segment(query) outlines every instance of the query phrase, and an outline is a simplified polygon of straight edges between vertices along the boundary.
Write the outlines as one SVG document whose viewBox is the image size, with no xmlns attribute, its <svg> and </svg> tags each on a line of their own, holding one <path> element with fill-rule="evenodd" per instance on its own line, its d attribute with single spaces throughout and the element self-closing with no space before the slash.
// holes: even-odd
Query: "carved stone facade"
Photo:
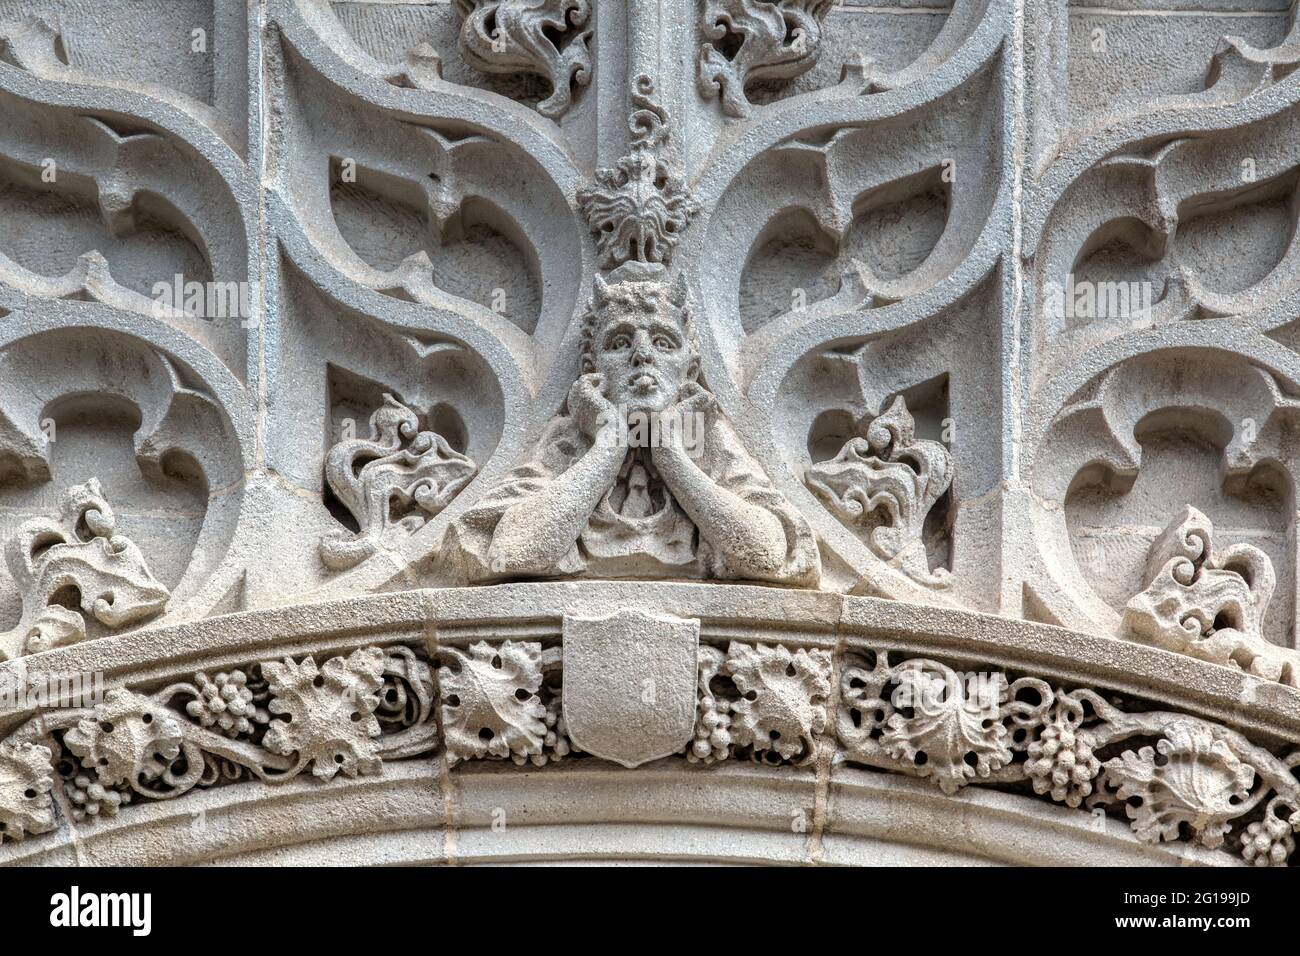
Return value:
<svg viewBox="0 0 1300 956">
<path fill-rule="evenodd" d="M 0 863 L 665 861 L 1292 865 L 1300 819 L 1300 670 L 1296 483 L 1300 466 L 1300 23 L 1287 2 L 903 0 L 176 0 L 160 3 L 0 0 L 0 792 Z"/>
</svg>

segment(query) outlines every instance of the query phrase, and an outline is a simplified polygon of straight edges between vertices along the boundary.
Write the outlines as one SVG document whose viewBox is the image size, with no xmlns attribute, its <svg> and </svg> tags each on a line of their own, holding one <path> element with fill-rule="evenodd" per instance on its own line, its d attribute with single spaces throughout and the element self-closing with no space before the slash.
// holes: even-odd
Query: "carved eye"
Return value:
<svg viewBox="0 0 1300 956">
<path fill-rule="evenodd" d="M 614 350 L 623 350 L 631 347 L 631 338 L 625 334 L 621 334 L 613 337 L 610 342 L 610 348 Z"/>
<path fill-rule="evenodd" d="M 655 348 L 664 351 L 671 351 L 676 347 L 675 342 L 667 336 L 663 335 L 658 335 L 653 341 Z"/>
</svg>

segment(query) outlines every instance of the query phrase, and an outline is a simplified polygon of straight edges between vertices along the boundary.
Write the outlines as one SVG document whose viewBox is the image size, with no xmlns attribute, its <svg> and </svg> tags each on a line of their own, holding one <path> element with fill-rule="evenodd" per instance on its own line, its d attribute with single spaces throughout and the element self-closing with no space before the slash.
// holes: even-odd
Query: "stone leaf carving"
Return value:
<svg viewBox="0 0 1300 956">
<path fill-rule="evenodd" d="M 1300 687 L 1300 653 L 1268 643 L 1260 630 L 1276 581 L 1270 558 L 1251 544 L 1238 544 L 1216 551 L 1212 544 L 1213 526 L 1208 517 L 1189 505 L 1150 546 L 1145 589 L 1131 600 L 1125 608 L 1122 625 L 1125 635 L 1138 641 L 1222 665 L 1240 667 L 1250 674 Z"/>
<path fill-rule="evenodd" d="M 1127 813 L 1139 840 L 1180 840 L 1182 823 L 1207 847 L 1223 846 L 1229 833 L 1244 859 L 1258 865 L 1286 865 L 1300 822 L 1300 784 L 1292 773 L 1300 753 L 1279 757 L 1223 726 L 1185 714 L 1124 709 L 1088 689 L 1066 691 L 1033 677 L 1010 679 L 1000 671 L 961 673 L 938 661 L 914 659 L 891 664 L 885 652 L 856 647 L 841 660 L 837 728 L 840 758 L 892 772 L 930 778 L 948 794 L 968 783 L 1022 785 L 1067 806 Z M 191 789 L 250 778 L 241 768 L 269 783 L 291 779 L 310 764 L 304 752 L 288 758 L 256 743 L 284 720 L 227 735 L 211 729 L 188 706 L 168 705 L 172 696 L 208 701 L 199 685 L 176 684 L 149 695 L 118 687 L 94 708 L 51 708 L 0 742 L 0 823 L 13 813 L 15 791 L 37 804 L 52 761 L 45 749 L 28 747 L 34 733 L 49 733 L 86 768 L 59 769 L 74 818 L 88 822 L 131 803 L 131 791 L 155 799 L 174 797 Z M 687 756 L 705 764 L 726 758 L 739 746 L 775 763 L 808 759 L 824 719 L 831 669 L 829 651 L 733 643 L 726 650 L 701 646 L 698 659 L 699 716 Z M 444 666 L 439 677 L 451 762 L 489 754 L 486 743 L 514 732 L 483 734 L 487 726 L 527 725 L 511 755 L 516 763 L 539 765 L 567 751 L 558 711 L 557 650 L 509 641 L 441 652 L 457 670 Z M 378 714 L 381 727 L 375 753 L 385 759 L 426 753 L 432 740 L 433 675 L 415 650 L 370 647 L 332 658 L 318 674 L 310 658 L 294 668 L 297 702 L 287 726 L 311 724 L 315 738 L 337 740 L 357 714 Z M 264 684 L 255 675 L 244 682 L 257 704 Z M 473 715 L 461 712 L 470 693 L 485 699 Z M 792 760 L 775 748 L 779 740 L 796 741 Z M 242 669 L 250 675 L 282 666 L 265 663 Z M 301 704 L 316 691 L 322 701 Z M 330 714 L 328 727 L 313 718 Z"/>
<path fill-rule="evenodd" d="M 169 773 L 168 765 L 179 755 L 184 736 L 180 720 L 155 700 L 129 690 L 118 688 L 107 692 L 104 699 L 64 735 L 63 742 L 88 770 L 93 770 L 101 784 L 108 787 L 126 785 L 139 790 L 142 782 L 158 781 Z"/>
<path fill-rule="evenodd" d="M 629 121 L 632 132 L 631 152 L 619 160 L 616 167 L 597 169 L 595 176 L 597 185 L 580 189 L 577 198 L 582 212 L 596 238 L 598 251 L 606 268 L 613 268 L 629 261 L 667 264 L 683 232 L 699 208 L 676 169 L 658 157 L 658 150 L 669 139 L 668 114 L 655 98 L 655 86 L 650 76 L 639 75 L 630 94 L 634 108 Z"/>
<path fill-rule="evenodd" d="M 355 535 L 341 531 L 323 536 L 320 546 L 321 559 L 334 571 L 349 568 L 375 553 L 395 526 L 410 533 L 439 512 L 470 482 L 477 470 L 475 462 L 451 448 L 444 438 L 434 432 L 420 430 L 416 413 L 386 393 L 383 404 L 370 418 L 371 437 L 344 439 L 331 448 L 325 464 L 326 478 L 335 495 L 356 518 L 361 530 Z"/>
<path fill-rule="evenodd" d="M 831 688 L 831 660 L 829 651 L 817 649 L 792 651 L 782 645 L 751 645 L 733 641 L 728 647 L 725 667 L 742 696 L 731 707 L 730 733 L 736 746 L 752 748 L 755 758 L 804 762 L 812 760 L 816 753 L 816 737 L 824 731 L 826 723 L 826 704 Z"/>
<path fill-rule="evenodd" d="M 1150 712 L 1125 713 L 1089 690 L 1057 691 L 1057 697 L 1087 704 L 1093 715 L 1081 738 L 1092 750 L 1112 749 L 1131 738 L 1135 743 L 1156 738 L 1155 746 L 1129 747 L 1103 763 L 1095 794 L 1088 798 L 1087 806 L 1123 807 L 1137 836 L 1147 842 L 1183 840 L 1183 823 L 1199 843 L 1212 848 L 1224 845 L 1226 834 L 1244 818 L 1251 820 L 1236 831 L 1234 840 L 1244 859 L 1257 865 L 1283 865 L 1294 848 L 1294 832 L 1300 825 L 1300 787 L 1292 771 L 1298 754 L 1281 759 L 1245 740 L 1240 734 L 1211 722 L 1181 714 Z M 1260 815 L 1254 811 L 1270 793 L 1274 794 Z"/>
<path fill-rule="evenodd" d="M 551 119 L 559 119 L 572 105 L 574 87 L 584 87 L 590 82 L 592 67 L 588 43 L 592 32 L 587 26 L 591 12 L 588 0 L 456 0 L 457 8 L 463 18 L 459 39 L 460 50 L 466 61 L 483 72 L 498 74 L 524 73 L 539 76 L 550 84 L 550 94 L 536 105 L 538 112 Z"/>
<path fill-rule="evenodd" d="M 940 442 L 915 439 L 915 422 L 901 394 L 866 427 L 866 437 L 855 437 L 849 440 L 834 459 L 814 464 L 807 473 L 807 483 L 839 519 L 851 527 L 863 528 L 873 551 L 886 560 L 897 561 L 911 578 L 935 586 L 947 586 L 947 569 L 929 570 L 923 533 L 926 516 L 951 485 L 953 474 L 953 457 Z"/>
<path fill-rule="evenodd" d="M 315 776 L 329 781 L 341 770 L 347 776 L 375 773 L 380 769 L 379 743 L 380 725 L 374 714 L 380 702 L 377 693 L 383 683 L 385 661 L 382 649 L 371 647 L 327 660 L 319 670 L 312 656 L 298 664 L 288 657 L 282 663 L 268 662 L 261 667 L 273 695 L 268 710 L 281 718 L 270 723 L 262 744 L 273 753 L 284 755 L 297 754 L 300 767 L 310 762 Z"/>
<path fill-rule="evenodd" d="M 41 778 L 21 768 L 39 763 L 27 743 L 36 734 L 50 733 L 58 746 L 76 760 L 60 761 L 61 786 L 74 820 L 90 822 L 101 816 L 113 816 L 137 794 L 154 800 L 174 798 L 191 790 L 257 778 L 271 784 L 293 779 L 311 766 L 316 777 L 330 781 L 340 771 L 349 776 L 379 771 L 381 759 L 401 759 L 428 753 L 437 743 L 434 678 L 428 663 L 413 649 L 401 645 L 387 648 L 370 646 L 330 658 L 318 669 L 313 658 L 254 664 L 211 677 L 200 671 L 192 683 L 177 683 L 148 694 L 125 688 L 113 688 L 94 706 L 50 708 L 15 731 L 0 747 L 0 824 L 18 806 L 5 781 L 36 780 L 16 793 L 41 792 Z M 567 747 L 551 732 L 546 743 L 556 755 Z M 50 775 L 50 751 L 40 746 L 46 775 Z M 39 810 L 39 796 L 25 798 L 27 808 Z"/>
<path fill-rule="evenodd" d="M 1031 770 L 1012 762 L 1049 718 L 1054 699 L 1048 684 L 1028 676 L 1012 682 L 1001 672 L 960 672 L 935 660 L 913 659 L 891 664 L 885 652 L 850 653 L 840 668 L 840 702 L 835 729 L 849 759 L 933 779 L 940 788 L 949 794 L 976 780 L 995 781 L 1004 770 L 1037 783 L 1036 775 L 1050 777 L 1055 766 Z"/>
<path fill-rule="evenodd" d="M 1013 681 L 1000 671 L 959 672 L 935 660 L 913 659 L 891 664 L 885 652 L 851 651 L 841 663 L 836 732 L 845 760 L 930 779 L 950 795 L 968 783 L 1029 784 L 1034 792 L 1070 807 L 1102 808 L 1115 815 L 1123 808 L 1137 837 L 1146 842 L 1181 839 L 1180 824 L 1186 823 L 1204 845 L 1217 848 L 1234 825 L 1243 858 L 1259 865 L 1283 865 L 1294 848 L 1294 830 L 1300 827 L 1300 785 L 1292 771 L 1300 753 L 1280 758 L 1221 725 L 1183 714 L 1122 709 L 1090 689 L 1057 690 L 1036 677 L 1021 677 Z M 1261 819 L 1254 810 L 1272 793 Z"/>
<path fill-rule="evenodd" d="M 894 674 L 898 685 L 893 702 L 897 711 L 889 717 L 880 741 L 886 751 L 897 759 L 915 764 L 921 777 L 932 777 L 945 793 L 952 794 L 977 776 L 986 777 L 1011 762 L 1013 754 L 1008 740 L 1009 732 L 1001 720 L 1001 707 L 1008 697 L 1005 677 L 997 673 L 991 682 L 980 682 L 975 688 L 960 680 L 950 668 L 927 661 L 909 661 Z"/>
<path fill-rule="evenodd" d="M 719 97 L 725 114 L 735 117 L 747 116 L 751 107 L 745 88 L 753 82 L 790 79 L 805 72 L 815 64 L 820 54 L 823 22 L 834 0 L 706 0 L 701 21 L 701 32 L 709 39 L 700 48 L 697 79 L 700 95 L 707 100 Z"/>
<path fill-rule="evenodd" d="M 525 764 L 530 756 L 541 754 L 547 733 L 546 708 L 538 695 L 542 682 L 542 649 L 540 643 L 507 641 L 494 645 L 480 640 L 467 649 L 447 648 L 441 651 L 446 665 L 439 670 L 441 705 L 448 763 L 454 765 L 461 760 L 510 757 L 517 764 Z"/>
<path fill-rule="evenodd" d="M 626 609 L 598 619 L 565 615 L 563 626 L 563 708 L 565 724 L 573 743 L 583 751 L 631 768 L 678 752 L 691 737 L 695 720 L 699 621 Z"/>
<path fill-rule="evenodd" d="M 1188 722 L 1174 724 L 1155 746 L 1127 752 L 1104 763 L 1107 784 L 1116 788 L 1139 837 L 1150 842 L 1178 840 L 1180 825 L 1188 824 L 1203 844 L 1212 848 L 1221 845 L 1233 819 L 1241 814 L 1240 805 L 1246 798 L 1255 779 L 1255 769 L 1237 758 L 1225 741 L 1215 738 L 1208 728 Z"/>
<path fill-rule="evenodd" d="M 1288 3 L 1243 3 L 1242 34 L 1211 53 L 1223 17 L 1199 8 L 1154 18 L 1107 6 L 955 1 L 888 17 L 862 0 L 826 21 L 828 0 L 457 0 L 457 5 L 276 0 L 262 5 L 54 2 L 4 7 L 42 7 L 58 29 L 7 29 L 0 142 L 5 293 L 6 345 L 0 352 L 1 473 L 10 482 L 13 450 L 26 483 L 45 462 L 40 418 L 74 410 L 92 452 L 59 438 L 59 467 L 107 447 L 119 398 L 138 405 L 137 459 L 161 470 L 178 434 L 207 479 L 212 519 L 187 566 L 147 556 L 176 592 L 167 604 L 180 625 L 173 643 L 120 640 L 48 661 L 101 658 L 116 681 L 137 680 L 116 719 L 46 707 L 51 749 L 77 740 L 138 783 L 137 758 L 204 786 L 308 774 L 268 746 L 300 722 L 273 719 L 256 660 L 231 675 L 241 645 L 327 659 L 378 639 L 381 599 L 355 599 L 356 629 L 335 629 L 323 600 L 449 582 L 454 574 L 396 540 L 430 512 L 393 494 L 357 519 L 394 558 L 324 582 L 315 537 L 298 547 L 293 531 L 322 513 L 295 491 L 317 479 L 328 403 L 330 365 L 457 403 L 497 482 L 516 463 L 520 527 L 585 507 L 566 547 L 590 567 L 547 561 L 505 567 L 500 588 L 440 592 L 458 633 L 482 634 L 523 604 L 592 608 L 603 595 L 636 593 L 647 613 L 708 614 L 707 633 L 753 644 L 856 644 L 863 629 L 829 611 L 840 598 L 677 581 L 796 583 L 925 603 L 925 594 L 866 551 L 924 574 L 925 492 L 916 488 L 915 518 L 866 527 L 863 547 L 790 480 L 820 411 L 887 394 L 943 376 L 970 462 L 969 508 L 952 538 L 954 583 L 943 604 L 1113 634 L 1118 609 L 1153 578 L 1120 595 L 1080 588 L 1081 553 L 1131 554 L 1146 520 L 1113 525 L 1104 540 L 1047 536 L 1066 504 L 1029 484 L 1063 457 L 1043 439 L 1063 408 L 1078 409 L 1058 448 L 1099 433 L 1081 457 L 1127 481 L 1139 463 L 1153 482 L 1133 497 L 1170 506 L 1204 497 L 1169 498 L 1201 419 L 1224 449 L 1223 477 L 1255 505 L 1282 505 L 1265 525 L 1279 584 L 1260 629 L 1266 588 L 1205 545 L 1188 581 L 1208 648 L 1232 632 L 1280 640 L 1295 601 L 1293 502 L 1297 264 L 1295 212 L 1300 27 Z M 1124 750 L 1198 819 L 1226 815 L 1247 859 L 1282 863 L 1293 848 L 1297 764 L 1192 721 L 1184 734 L 1212 740 L 1193 749 L 1172 735 L 1187 717 L 1103 709 L 1083 691 L 1052 691 L 1035 723 L 1007 697 L 979 738 L 970 720 L 896 742 L 927 715 L 890 693 L 910 686 L 883 658 L 842 671 L 861 681 L 838 757 L 913 776 L 920 753 L 975 767 L 968 781 L 1122 816 L 1123 801 L 1102 799 L 1101 766 Z M 714 389 L 706 491 L 736 489 L 788 530 L 790 571 L 729 567 L 736 537 L 767 522 L 745 518 L 707 540 L 708 509 L 677 495 L 685 517 L 645 506 L 660 489 L 641 459 L 543 499 L 537 487 L 587 473 L 585 417 L 563 403 L 585 283 L 603 266 L 671 262 L 696 308 L 698 387 Z M 992 659 L 1138 690 L 1091 654 L 1106 643 L 1062 640 L 1045 662 L 1036 625 L 1018 629 L 952 610 L 936 635 L 927 610 L 893 644 L 984 660 L 954 632 L 1015 635 Z M 1200 666 L 1176 668 L 1197 686 L 1152 688 L 1154 696 L 1252 728 L 1277 751 L 1295 690 Z M 438 699 L 418 651 L 385 656 L 378 706 L 344 712 L 377 719 L 376 758 L 429 746 Z M 764 689 L 740 704 L 726 653 L 700 653 L 692 757 L 707 762 L 756 745 Z M 174 275 L 260 288 L 249 321 L 142 315 L 149 279 Z M 1152 320 L 1057 324 L 1035 292 L 1069 274 L 1086 288 L 1153 285 Z M 548 120 L 497 95 L 438 78 L 430 40 L 463 26 L 466 67 L 535 77 Z M 812 65 L 825 22 L 843 48 L 883 57 L 840 84 L 754 111 L 771 84 Z M 111 626 L 77 604 L 33 590 L 35 610 L 3 652 L 56 648 Z M 100 346 L 110 330 L 166 353 L 176 382 L 137 402 L 127 380 L 134 353 Z M 1108 364 L 1165 352 L 1174 371 L 1134 380 L 1162 403 L 1149 415 L 1098 379 Z M 506 683 L 543 706 L 541 755 L 566 739 L 561 696 L 543 651 L 537 689 Z M 1211 352 L 1264 366 L 1280 397 L 1262 404 L 1196 357 Z M 1156 740 L 1217 773 L 1229 786 L 1175 785 Z M 217 58 L 158 52 L 188 31 L 188 7 L 219 41 Z M 1295 673 L 1268 645 L 1214 653 L 1256 673 Z M 108 814 L 114 802 L 80 765 L 63 794 Z M 93 376 L 69 379 L 52 335 L 93 355 Z M 1094 21 L 1125 32 L 1104 58 L 1077 41 Z M 1137 460 L 1148 430 L 1170 424 L 1177 453 Z M 1255 402 L 1227 415 L 1203 399 L 1202 379 Z M 47 155 L 58 162 L 58 190 L 27 190 Z M 634 138 L 624 149 L 626 77 L 651 75 L 632 91 Z M 1244 800 L 1238 793 L 1220 745 L 1254 775 Z M 157 675 L 203 666 L 207 675 L 159 691 Z M 1280 472 L 1277 486 L 1254 486 L 1246 471 L 1259 461 Z M 434 246 L 436 271 L 389 255 Z M 206 98 L 239 133 L 209 135 Z M 148 79 L 184 79 L 184 99 L 163 97 Z M 1234 715 L 1225 688 L 1263 689 Z M 641 589 L 609 578 L 644 578 L 652 557 L 661 584 Z M 15 346 L 35 339 L 23 375 L 13 375 Z M 495 286 L 510 293 L 507 314 L 483 303 Z M 652 90 L 682 124 L 669 135 Z M 898 463 L 869 441 L 857 458 Z M 165 854 L 169 837 L 160 826 L 145 844 Z M 260 609 L 301 599 L 309 605 L 263 616 Z M 365 183 L 335 176 L 359 160 Z M 797 524 L 806 504 L 824 535 Z M 529 573 L 569 580 L 520 587 Z M 590 93 L 598 35 L 601 89 Z M 365 459 L 352 474 L 366 503 Z M 985 741 L 987 777 L 969 740 Z"/>
<path fill-rule="evenodd" d="M 116 532 L 116 519 L 95 478 L 72 488 L 65 495 L 58 519 L 38 518 L 22 524 L 6 548 L 6 561 L 23 597 L 23 611 L 17 628 L 0 638 L 0 661 L 21 652 L 33 653 L 85 639 L 86 622 L 76 610 L 52 604 L 62 594 L 75 591 L 80 609 L 107 628 L 115 629 L 149 618 L 162 610 L 171 592 L 155 579 L 138 547 L 128 538 Z"/>
<path fill-rule="evenodd" d="M 0 837 L 9 840 L 22 840 L 26 835 L 48 832 L 55 828 L 51 794 L 52 780 L 51 752 L 48 747 L 22 742 L 8 741 L 0 744 Z"/>
</svg>

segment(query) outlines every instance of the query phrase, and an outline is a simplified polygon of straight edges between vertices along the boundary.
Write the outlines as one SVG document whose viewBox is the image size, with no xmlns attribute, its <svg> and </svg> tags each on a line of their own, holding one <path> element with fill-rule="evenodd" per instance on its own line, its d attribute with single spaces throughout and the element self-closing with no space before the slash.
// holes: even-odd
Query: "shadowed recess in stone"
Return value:
<svg viewBox="0 0 1300 956">
<path fill-rule="evenodd" d="M 337 157 L 332 163 L 331 206 L 341 234 L 355 253 L 374 269 L 387 273 L 398 269 L 407 260 L 422 253 L 432 262 L 431 283 L 443 291 L 479 304 L 501 314 L 527 332 L 535 328 L 541 300 L 534 272 L 518 245 L 500 230 L 522 239 L 513 223 L 489 202 L 468 199 L 439 226 L 431 221 L 425 194 L 414 183 L 363 168 L 345 176 L 343 163 Z"/>
<path fill-rule="evenodd" d="M 94 0 L 0 0 L 0 24 L 15 23 L 34 18 L 60 26 L 59 38 L 63 61 L 71 68 L 87 74 L 144 84 L 163 83 L 198 101 L 211 104 L 214 100 L 215 44 L 213 0 L 135 0 L 125 3 L 101 3 Z M 201 49 L 195 50 L 195 30 L 202 31 Z M 234 38 L 242 46 L 242 38 Z"/>
<path fill-rule="evenodd" d="M 1300 865 L 1300 660 L 1295 476 L 1300 472 L 1300 23 L 1292 0 L 0 0 L 0 863 L 450 863 L 571 861 Z M 177 277 L 207 302 L 235 294 L 239 314 L 193 314 L 154 301 Z"/>
<path fill-rule="evenodd" d="M 1294 529 L 1290 514 L 1295 491 L 1288 477 L 1274 466 L 1263 463 L 1248 475 L 1236 477 L 1225 486 L 1219 465 L 1229 436 L 1221 422 L 1208 415 L 1191 415 L 1184 411 L 1180 416 L 1151 415 L 1140 422 L 1134 436 L 1142 448 L 1142 465 L 1137 474 L 1126 478 L 1099 469 L 1080 474 L 1065 503 L 1075 555 L 1090 585 L 1114 608 L 1120 611 L 1132 595 L 1142 590 L 1148 549 L 1181 507 L 1170 504 L 1167 489 L 1176 485 L 1180 499 L 1213 516 L 1220 540 L 1227 544 L 1245 541 L 1265 551 L 1283 581 L 1293 581 L 1295 562 L 1289 551 Z M 1263 623 L 1263 632 L 1272 642 L 1290 647 L 1295 641 L 1293 584 L 1283 588 Z"/>
<path fill-rule="evenodd" d="M 155 282 L 170 284 L 177 273 L 189 281 L 206 282 L 212 278 L 203 247 L 195 242 L 193 229 L 165 199 L 153 194 L 137 193 L 127 223 L 119 227 L 107 224 L 99 206 L 95 182 L 68 172 L 55 183 L 42 182 L 41 170 L 0 159 L 0 252 L 23 268 L 46 278 L 58 278 L 75 270 L 82 255 L 97 252 L 107 261 L 109 272 L 117 283 L 142 295 L 151 296 Z"/>
</svg>

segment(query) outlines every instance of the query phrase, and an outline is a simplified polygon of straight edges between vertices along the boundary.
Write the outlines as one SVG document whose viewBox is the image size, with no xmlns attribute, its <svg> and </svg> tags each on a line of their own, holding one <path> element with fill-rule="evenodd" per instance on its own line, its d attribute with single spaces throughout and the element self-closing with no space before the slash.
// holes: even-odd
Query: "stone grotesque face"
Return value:
<svg viewBox="0 0 1300 956">
<path fill-rule="evenodd" d="M 699 377 L 699 357 L 685 302 L 685 287 L 680 281 L 670 284 L 658 278 L 607 282 L 597 276 L 591 312 L 585 320 L 582 374 L 597 373 L 603 377 L 605 397 L 615 406 L 630 411 L 660 411 L 676 403 L 683 386 Z"/>
</svg>

